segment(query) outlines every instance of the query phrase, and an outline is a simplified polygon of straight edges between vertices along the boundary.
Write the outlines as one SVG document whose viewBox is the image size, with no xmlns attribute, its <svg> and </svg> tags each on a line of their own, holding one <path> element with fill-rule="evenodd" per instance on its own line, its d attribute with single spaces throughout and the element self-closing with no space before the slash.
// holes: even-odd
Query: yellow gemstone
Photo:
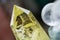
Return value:
<svg viewBox="0 0 60 40">
<path fill-rule="evenodd" d="M 28 10 L 18 6 L 14 5 L 12 16 L 11 23 L 10 25 L 13 32 L 15 36 L 16 40 L 50 40 L 50 39 L 42 27 L 33 15 L 32 12 L 31 12 Z"/>
</svg>

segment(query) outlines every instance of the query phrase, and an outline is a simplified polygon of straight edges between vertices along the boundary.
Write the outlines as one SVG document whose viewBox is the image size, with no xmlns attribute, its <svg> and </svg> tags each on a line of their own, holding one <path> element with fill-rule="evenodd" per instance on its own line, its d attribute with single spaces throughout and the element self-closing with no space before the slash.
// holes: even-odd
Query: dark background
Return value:
<svg viewBox="0 0 60 40">
<path fill-rule="evenodd" d="M 48 25 L 47 25 L 42 21 L 41 16 L 41 11 L 44 6 L 48 3 L 54 2 L 54 0 L 0 0 L 0 40 L 15 40 L 14 36 L 13 35 L 12 31 L 10 27 L 10 22 L 12 13 L 13 5 L 15 4 L 22 7 L 27 9 L 30 10 L 39 22 L 46 32 L 48 35 Z"/>
</svg>

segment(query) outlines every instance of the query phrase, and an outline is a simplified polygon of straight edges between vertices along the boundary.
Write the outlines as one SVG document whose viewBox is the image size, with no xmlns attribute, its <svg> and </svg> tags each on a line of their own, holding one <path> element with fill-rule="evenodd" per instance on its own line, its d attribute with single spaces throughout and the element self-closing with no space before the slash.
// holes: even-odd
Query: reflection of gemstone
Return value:
<svg viewBox="0 0 60 40">
<path fill-rule="evenodd" d="M 22 19 L 21 21 L 20 15 L 18 15 L 16 20 L 17 22 L 17 26 L 21 25 L 22 23 Z"/>
<path fill-rule="evenodd" d="M 28 28 L 30 29 L 28 30 L 33 31 L 31 27 Z"/>
</svg>

